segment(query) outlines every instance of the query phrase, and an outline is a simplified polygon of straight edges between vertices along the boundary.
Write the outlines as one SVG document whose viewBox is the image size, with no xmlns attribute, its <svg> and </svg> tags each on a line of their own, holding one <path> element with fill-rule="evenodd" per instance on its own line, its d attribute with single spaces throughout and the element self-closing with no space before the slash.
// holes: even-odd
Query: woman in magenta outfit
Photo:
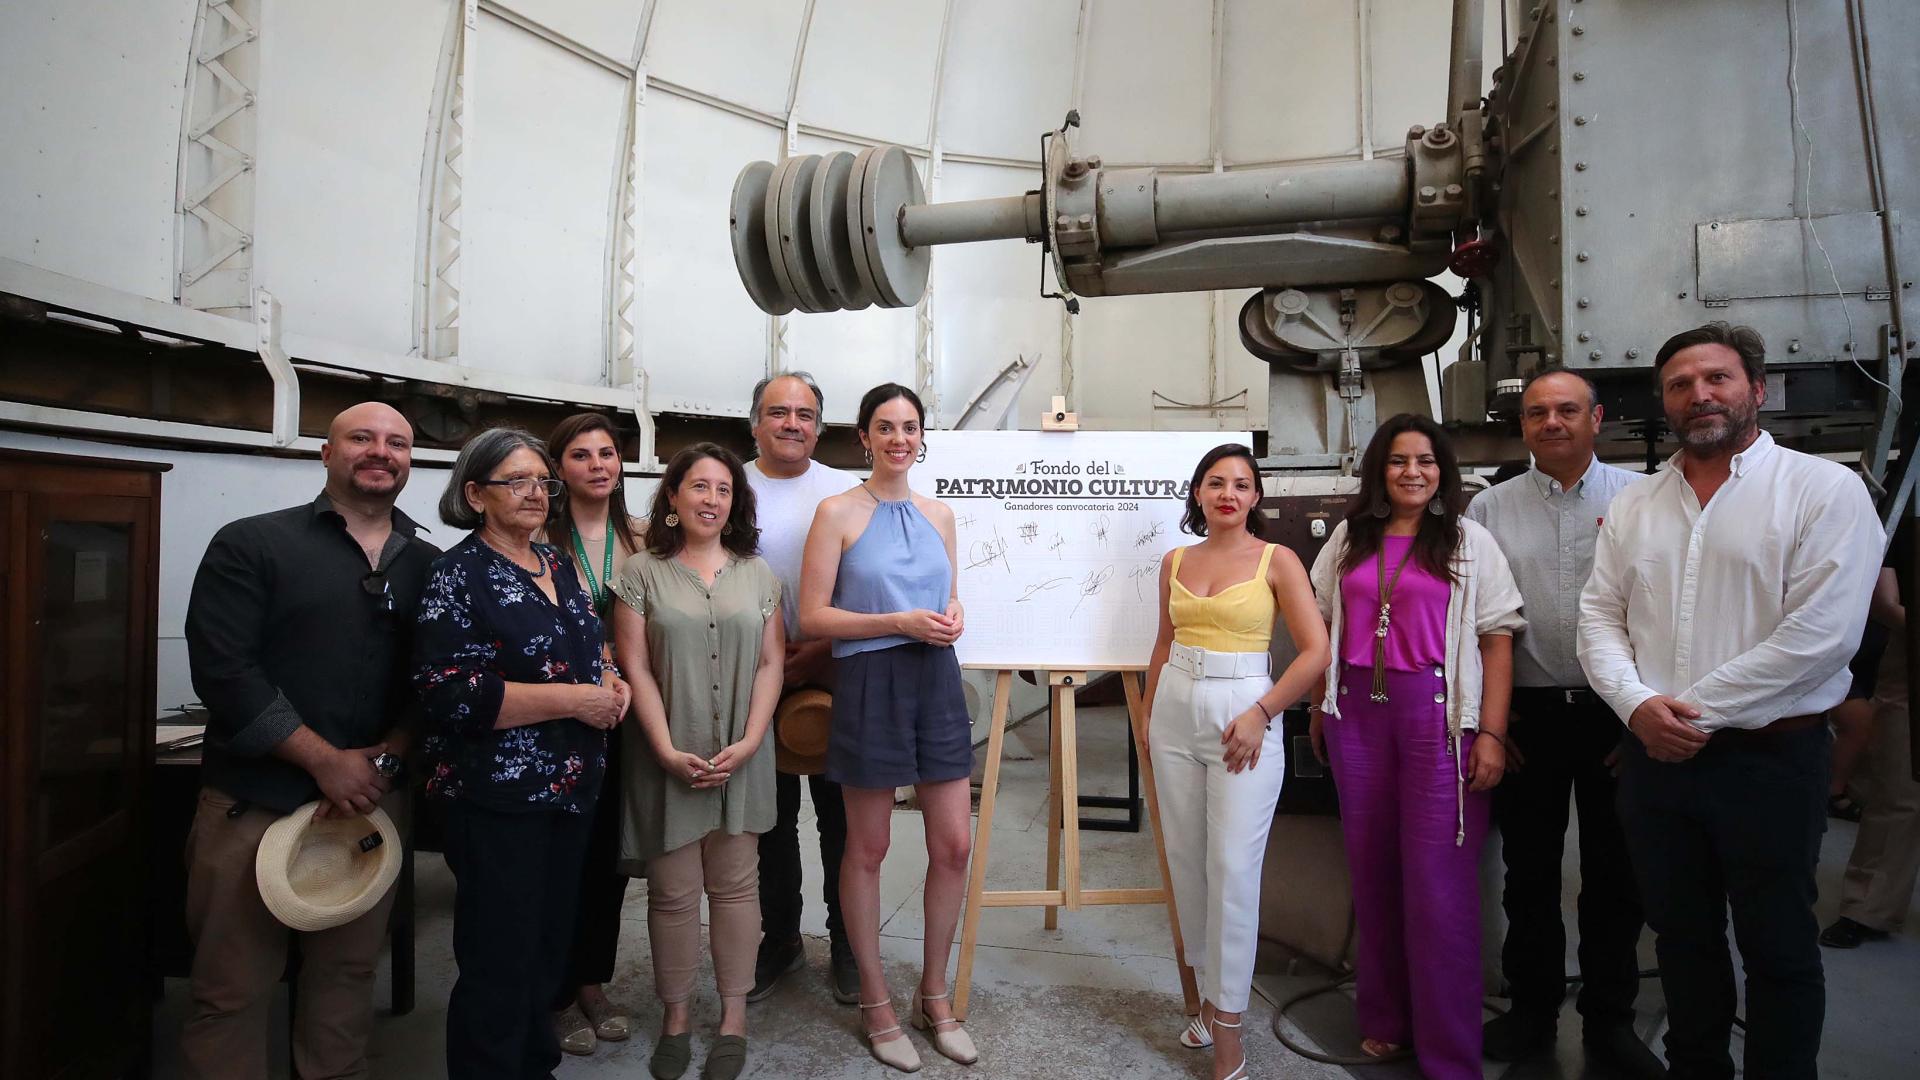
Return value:
<svg viewBox="0 0 1920 1080">
<path fill-rule="evenodd" d="M 1359 497 L 1316 561 L 1311 575 L 1322 614 L 1329 622 L 1333 655 L 1311 729 L 1316 754 L 1333 764 L 1351 873 L 1358 933 L 1356 997 L 1363 1052 L 1379 1058 L 1409 1045 L 1428 1080 L 1480 1080 L 1482 999 L 1477 861 L 1489 820 L 1490 792 L 1504 774 L 1513 633 L 1523 628 L 1520 595 L 1504 557 L 1487 531 L 1458 515 L 1464 501 L 1455 456 L 1441 428 L 1424 417 L 1401 413 L 1382 424 L 1363 457 Z"/>
</svg>

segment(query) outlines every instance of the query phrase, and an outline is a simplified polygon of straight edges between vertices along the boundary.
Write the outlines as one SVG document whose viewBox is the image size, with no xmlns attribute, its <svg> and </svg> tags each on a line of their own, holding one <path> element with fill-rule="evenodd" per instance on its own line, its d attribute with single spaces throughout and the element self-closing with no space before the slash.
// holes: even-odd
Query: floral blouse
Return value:
<svg viewBox="0 0 1920 1080">
<path fill-rule="evenodd" d="M 530 574 L 473 534 L 435 560 L 418 607 L 413 680 L 422 697 L 429 797 L 469 800 L 499 811 L 551 807 L 573 812 L 592 810 L 606 769 L 607 741 L 605 732 L 569 718 L 495 730 L 507 683 L 597 683 L 601 682 L 603 627 L 570 562 L 549 545 L 532 544 L 552 578 L 559 604 L 548 601 Z"/>
</svg>

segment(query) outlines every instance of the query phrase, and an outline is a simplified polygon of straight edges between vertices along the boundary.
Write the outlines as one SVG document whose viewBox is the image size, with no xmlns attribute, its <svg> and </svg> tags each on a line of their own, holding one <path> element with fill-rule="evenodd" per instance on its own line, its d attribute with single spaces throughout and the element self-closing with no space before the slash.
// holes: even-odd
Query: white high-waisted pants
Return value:
<svg viewBox="0 0 1920 1080">
<path fill-rule="evenodd" d="M 1267 732 L 1257 766 L 1229 774 L 1223 762 L 1222 735 L 1227 725 L 1273 685 L 1265 654 L 1211 653 L 1177 644 L 1161 673 L 1150 718 L 1149 737 L 1166 851 L 1186 958 L 1195 968 L 1201 994 L 1220 1011 L 1237 1014 L 1248 1005 L 1257 939 L 1262 864 L 1274 812 L 1285 771 L 1283 729 L 1276 723 Z M 1198 670 L 1232 673 L 1225 677 L 1195 677 Z"/>
</svg>

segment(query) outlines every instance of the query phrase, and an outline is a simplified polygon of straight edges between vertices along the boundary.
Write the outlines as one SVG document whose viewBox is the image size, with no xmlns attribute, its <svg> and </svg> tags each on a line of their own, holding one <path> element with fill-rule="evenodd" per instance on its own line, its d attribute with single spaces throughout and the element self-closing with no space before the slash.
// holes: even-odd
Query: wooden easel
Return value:
<svg viewBox="0 0 1920 1080">
<path fill-rule="evenodd" d="M 1059 909 L 1078 910 L 1084 905 L 1125 905 L 1166 904 L 1187 1015 L 1195 1015 L 1200 1008 L 1194 973 L 1185 960 L 1158 809 L 1157 792 L 1147 741 L 1147 719 L 1144 703 L 1144 669 L 1116 669 L 1125 692 L 1131 737 L 1137 754 L 1162 884 L 1161 888 L 1082 888 L 1078 791 L 1076 691 L 1088 681 L 1085 671 L 1046 671 L 1054 718 L 1049 759 L 1048 883 L 1045 890 L 985 891 L 994 813 L 1014 671 L 997 668 L 984 776 L 970 869 L 953 1006 L 956 1017 L 964 1019 L 968 1010 L 973 961 L 982 909 L 989 907 L 1045 907 L 1044 927 L 1057 929 Z"/>
</svg>

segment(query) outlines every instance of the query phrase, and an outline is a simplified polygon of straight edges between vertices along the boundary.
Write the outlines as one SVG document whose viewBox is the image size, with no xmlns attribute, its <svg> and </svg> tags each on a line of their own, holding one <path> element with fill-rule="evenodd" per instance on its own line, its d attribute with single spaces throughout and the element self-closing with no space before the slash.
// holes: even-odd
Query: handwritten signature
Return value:
<svg viewBox="0 0 1920 1080">
<path fill-rule="evenodd" d="M 1143 584 L 1146 579 L 1152 578 L 1158 575 L 1161 563 L 1161 559 L 1157 557 L 1150 562 L 1134 567 L 1129 571 L 1129 577 L 1134 586 L 1137 600 L 1146 600 L 1143 590 Z"/>
<path fill-rule="evenodd" d="M 1098 570 L 1090 572 L 1079 582 L 1080 596 L 1069 616 L 1077 614 L 1078 607 L 1089 597 L 1099 594 L 1114 572 L 1114 567 L 1108 565 Z"/>
<path fill-rule="evenodd" d="M 986 566 L 998 562 L 1011 574 L 1011 566 L 1006 556 L 1007 542 L 999 536 L 996 527 L 993 539 L 975 541 L 970 544 L 968 552 L 969 563 L 963 568 L 969 570 Z"/>
<path fill-rule="evenodd" d="M 1163 532 L 1163 523 L 1157 521 L 1152 524 L 1150 528 L 1137 536 L 1134 543 L 1135 548 L 1145 547 L 1153 543 Z"/>
<path fill-rule="evenodd" d="M 1104 514 L 1090 522 L 1089 529 L 1096 540 L 1104 543 L 1108 538 L 1110 526 L 1109 520 Z"/>
<path fill-rule="evenodd" d="M 1018 526 L 1017 532 L 1023 543 L 1031 545 L 1038 536 L 1039 530 L 1038 524 L 1033 522 L 1026 522 Z"/>
<path fill-rule="evenodd" d="M 1063 576 L 1053 578 L 1027 586 L 1025 593 L 1017 599 L 1015 603 L 1028 601 L 1041 592 L 1052 590 L 1069 581 L 1070 577 Z"/>
</svg>

